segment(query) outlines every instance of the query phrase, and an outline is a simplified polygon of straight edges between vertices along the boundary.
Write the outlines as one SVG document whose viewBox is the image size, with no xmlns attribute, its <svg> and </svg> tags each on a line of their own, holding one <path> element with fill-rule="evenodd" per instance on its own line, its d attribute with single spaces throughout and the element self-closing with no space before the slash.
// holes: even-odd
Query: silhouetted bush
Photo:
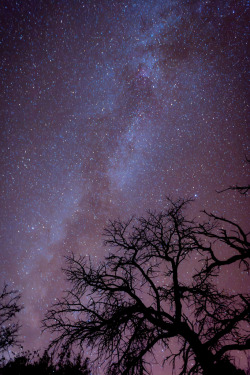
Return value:
<svg viewBox="0 0 250 375">
<path fill-rule="evenodd" d="M 72 359 L 70 359 L 68 355 L 66 359 L 62 359 L 57 363 L 55 365 L 46 350 L 41 358 L 36 351 L 32 353 L 28 351 L 28 352 L 21 353 L 1 367 L 0 368 L 0 375 L 66 375 L 90 375 L 90 371 L 88 368 L 88 359 L 82 359 L 80 354 Z"/>
</svg>

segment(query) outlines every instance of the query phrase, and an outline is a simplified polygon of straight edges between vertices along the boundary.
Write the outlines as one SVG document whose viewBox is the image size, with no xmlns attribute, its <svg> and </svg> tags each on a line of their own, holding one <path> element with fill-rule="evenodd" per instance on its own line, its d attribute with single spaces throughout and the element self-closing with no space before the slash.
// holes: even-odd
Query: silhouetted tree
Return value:
<svg viewBox="0 0 250 375">
<path fill-rule="evenodd" d="M 241 370 L 237 370 L 229 360 L 231 350 L 243 350 L 250 349 L 250 342 L 248 338 L 249 308 L 249 296 L 241 294 L 229 294 L 217 287 L 220 266 L 234 263 L 236 268 L 241 267 L 240 262 L 248 266 L 249 256 L 249 244 L 243 229 L 231 222 L 227 221 L 238 234 L 230 235 L 228 231 L 217 227 L 224 220 L 208 214 L 212 222 L 200 224 L 187 218 L 184 211 L 190 200 L 180 200 L 173 202 L 169 201 L 168 208 L 162 212 L 148 212 L 147 216 L 123 222 L 119 220 L 111 222 L 104 232 L 105 244 L 113 249 L 102 263 L 95 267 L 89 258 L 72 256 L 67 258 L 66 275 L 72 287 L 64 298 L 54 305 L 47 314 L 44 326 L 57 334 L 52 343 L 53 350 L 70 350 L 72 344 L 85 345 L 96 350 L 98 359 L 103 364 L 107 374 L 118 375 L 141 375 L 150 373 L 150 366 L 156 345 L 161 345 L 165 353 L 165 361 L 172 362 L 173 369 L 176 363 L 181 369 L 179 374 L 229 375 L 245 373 Z M 237 256 L 229 256 L 227 262 L 218 259 L 216 247 L 218 242 L 230 248 Z M 248 256 L 244 255 L 247 246 Z"/>
<path fill-rule="evenodd" d="M 41 375 L 90 375 L 90 371 L 88 367 L 88 359 L 82 360 L 79 354 L 71 360 L 68 356 L 66 359 L 62 359 L 55 365 L 46 350 L 41 358 L 36 351 L 32 353 L 28 351 L 17 355 L 17 356 L 1 367 L 0 368 L 0 375 Z"/>
<path fill-rule="evenodd" d="M 18 332 L 20 327 L 17 321 L 15 321 L 16 315 L 22 308 L 20 304 L 20 294 L 15 290 L 8 290 L 7 285 L 4 285 L 2 292 L 0 294 L 0 354 L 2 354 L 11 347 L 15 345 L 19 344 L 18 336 Z"/>
</svg>

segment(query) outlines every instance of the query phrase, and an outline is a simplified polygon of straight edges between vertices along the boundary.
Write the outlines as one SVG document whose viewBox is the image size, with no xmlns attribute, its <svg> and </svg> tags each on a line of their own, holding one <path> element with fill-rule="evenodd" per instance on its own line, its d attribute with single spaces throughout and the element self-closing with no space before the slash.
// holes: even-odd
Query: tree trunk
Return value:
<svg viewBox="0 0 250 375">
<path fill-rule="evenodd" d="M 239 370 L 227 360 L 221 360 L 217 363 L 215 363 L 214 356 L 211 352 L 200 340 L 198 335 L 193 331 L 189 327 L 187 323 L 180 323 L 179 330 L 179 334 L 188 342 L 192 349 L 202 369 L 204 375 L 220 375 L 224 374 L 229 375 L 242 375 L 246 373 L 242 370 Z"/>
</svg>

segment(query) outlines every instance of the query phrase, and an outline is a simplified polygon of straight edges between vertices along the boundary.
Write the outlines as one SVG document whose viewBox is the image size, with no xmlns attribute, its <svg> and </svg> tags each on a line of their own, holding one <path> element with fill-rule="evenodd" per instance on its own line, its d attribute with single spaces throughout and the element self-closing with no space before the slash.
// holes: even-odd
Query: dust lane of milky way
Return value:
<svg viewBox="0 0 250 375">
<path fill-rule="evenodd" d="M 101 234 L 108 219 L 128 217 L 132 214 L 140 214 L 149 208 L 163 208 L 165 195 L 176 197 L 195 196 L 194 210 L 206 209 L 237 219 L 244 227 L 247 222 L 246 199 L 235 194 L 219 194 L 215 191 L 236 183 L 246 183 L 247 169 L 244 158 L 248 155 L 249 135 L 247 124 L 247 14 L 250 4 L 246 1 L 167 1 L 155 0 L 113 1 L 5 0 L 0 3 L 2 43 L 1 74 L 1 247 L 0 255 L 1 280 L 20 290 L 25 308 L 21 314 L 22 333 L 25 337 L 25 348 L 39 348 L 46 344 L 48 337 L 40 335 L 40 322 L 47 308 L 67 285 L 61 270 L 65 255 L 72 251 L 77 254 L 89 254 L 97 260 L 105 255 Z M 243 288 L 245 280 L 228 274 L 230 287 Z M 161 374 L 160 369 L 155 369 L 155 375 Z"/>
</svg>

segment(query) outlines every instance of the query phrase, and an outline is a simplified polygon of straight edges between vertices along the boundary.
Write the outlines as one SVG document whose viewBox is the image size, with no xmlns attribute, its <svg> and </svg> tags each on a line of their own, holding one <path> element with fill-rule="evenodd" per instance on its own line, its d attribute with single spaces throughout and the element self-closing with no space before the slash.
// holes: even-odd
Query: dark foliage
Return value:
<svg viewBox="0 0 250 375">
<path fill-rule="evenodd" d="M 56 364 L 54 365 L 46 350 L 41 358 L 38 355 L 38 353 L 27 352 L 20 354 L 6 364 L 0 367 L 0 375 L 41 375 L 90 375 L 90 371 L 88 368 L 88 361 L 86 358 L 83 362 L 79 355 L 72 359 L 68 358 L 61 360 Z"/>
<path fill-rule="evenodd" d="M 73 255 L 67 259 L 66 275 L 72 287 L 65 297 L 51 308 L 44 321 L 45 327 L 58 335 L 51 344 L 54 350 L 69 350 L 73 344 L 92 347 L 97 353 L 98 360 L 103 363 L 108 375 L 141 375 L 150 373 L 150 363 L 152 363 L 156 344 L 161 345 L 165 352 L 165 360 L 182 368 L 178 374 L 230 375 L 243 374 L 230 361 L 231 350 L 250 350 L 249 330 L 249 296 L 240 294 L 230 294 L 218 289 L 216 281 L 220 274 L 220 268 L 233 264 L 236 272 L 240 269 L 244 272 L 249 266 L 249 244 L 246 234 L 240 226 L 229 220 L 206 213 L 207 221 L 201 224 L 189 219 L 184 215 L 186 207 L 191 200 L 179 200 L 175 202 L 169 201 L 167 210 L 159 213 L 148 212 L 147 216 L 125 222 L 119 221 L 110 222 L 104 233 L 106 246 L 114 249 L 97 268 L 85 257 L 77 258 Z M 223 245 L 224 252 L 229 255 L 220 260 L 217 245 Z M 186 269 L 192 263 L 197 265 L 187 273 Z"/>
<path fill-rule="evenodd" d="M 19 328 L 20 328 L 19 324 L 15 320 L 17 314 L 22 308 L 20 304 L 20 299 L 21 297 L 18 291 L 12 290 L 8 290 L 7 285 L 4 285 L 2 292 L 0 294 L 0 354 L 4 353 L 7 350 L 11 347 L 15 346 L 20 344 L 18 337 Z"/>
</svg>

